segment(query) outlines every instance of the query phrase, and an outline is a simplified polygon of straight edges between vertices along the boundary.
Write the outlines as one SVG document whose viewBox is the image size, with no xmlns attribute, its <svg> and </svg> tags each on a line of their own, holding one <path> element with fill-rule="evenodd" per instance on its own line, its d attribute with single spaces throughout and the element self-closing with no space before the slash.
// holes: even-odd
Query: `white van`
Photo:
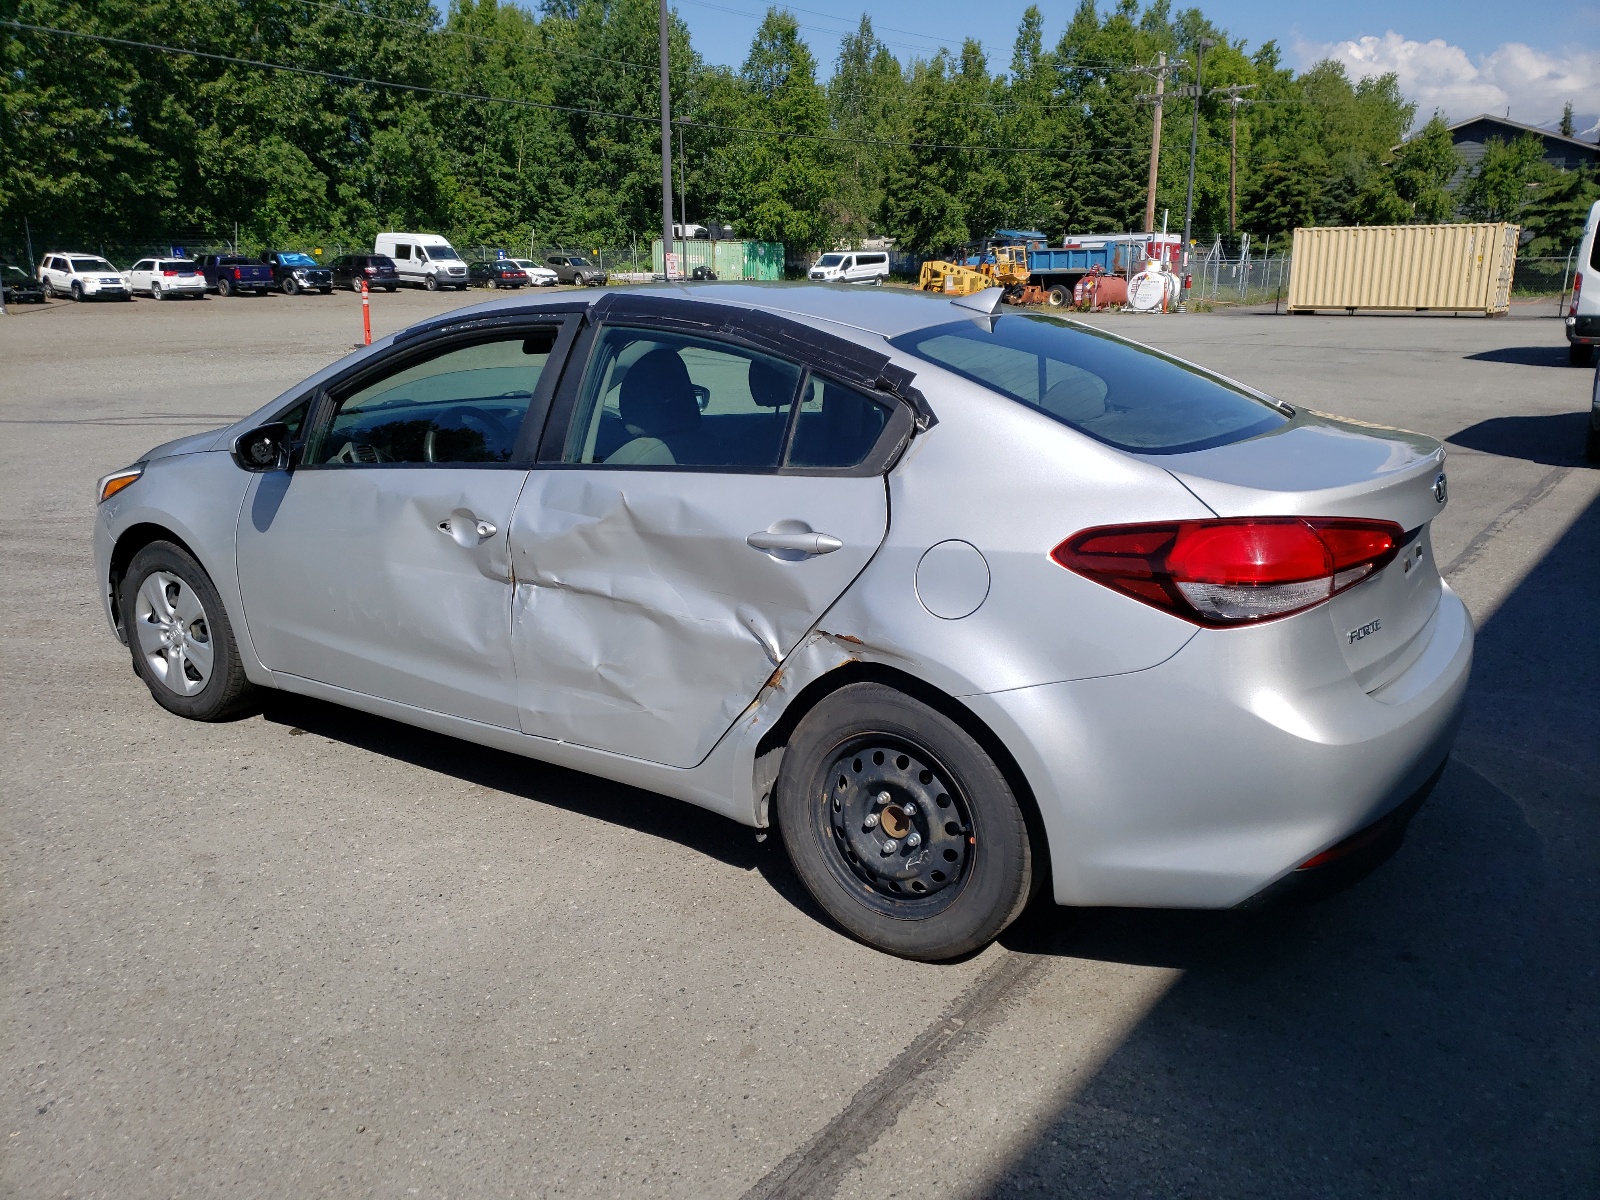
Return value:
<svg viewBox="0 0 1600 1200">
<path fill-rule="evenodd" d="M 881 284 L 889 275 L 888 253 L 880 251 L 844 251 L 825 253 L 811 268 L 807 276 L 814 281 Z"/>
<path fill-rule="evenodd" d="M 1595 344 L 1600 343 L 1600 201 L 1590 208 L 1579 246 L 1569 308 L 1564 321 L 1570 361 L 1574 366 L 1587 366 L 1593 361 Z"/>
<path fill-rule="evenodd" d="M 430 291 L 449 286 L 464 291 L 469 285 L 467 265 L 446 239 L 438 235 L 423 233 L 387 232 L 377 234 L 373 253 L 390 257 L 394 262 L 402 282 L 420 284 Z"/>
</svg>

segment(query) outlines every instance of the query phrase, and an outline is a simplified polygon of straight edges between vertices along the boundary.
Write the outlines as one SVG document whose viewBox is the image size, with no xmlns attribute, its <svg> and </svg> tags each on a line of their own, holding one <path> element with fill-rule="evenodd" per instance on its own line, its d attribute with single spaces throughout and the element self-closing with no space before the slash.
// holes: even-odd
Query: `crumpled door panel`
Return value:
<svg viewBox="0 0 1600 1200">
<path fill-rule="evenodd" d="M 794 646 L 870 560 L 887 531 L 886 491 L 882 478 L 838 478 L 565 468 L 532 472 L 512 524 L 511 551 L 516 582 L 512 629 L 523 731 L 683 768 L 700 762 Z M 839 549 L 803 557 L 794 551 L 756 549 L 746 538 L 771 528 L 789 532 L 803 527 L 841 542 Z"/>
</svg>

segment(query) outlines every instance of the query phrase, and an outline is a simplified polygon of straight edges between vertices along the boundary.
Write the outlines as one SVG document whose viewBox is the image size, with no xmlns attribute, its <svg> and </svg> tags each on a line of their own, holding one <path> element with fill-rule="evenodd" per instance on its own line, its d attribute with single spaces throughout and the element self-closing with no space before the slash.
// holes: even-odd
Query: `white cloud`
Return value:
<svg viewBox="0 0 1600 1200">
<path fill-rule="evenodd" d="M 1304 66 L 1327 57 L 1343 63 L 1354 79 L 1394 72 L 1404 95 L 1417 104 L 1419 121 L 1424 121 L 1439 108 L 1454 122 L 1485 112 L 1503 115 L 1509 106 L 1512 119 L 1531 124 L 1555 124 L 1566 101 L 1574 104 L 1580 130 L 1586 123 L 1600 124 L 1595 100 L 1600 96 L 1600 50 L 1573 47 L 1553 55 L 1518 42 L 1507 42 L 1474 60 L 1464 49 L 1438 38 L 1421 43 L 1390 30 L 1380 37 L 1370 35 L 1351 40 L 1322 44 L 1300 42 L 1296 48 Z"/>
</svg>

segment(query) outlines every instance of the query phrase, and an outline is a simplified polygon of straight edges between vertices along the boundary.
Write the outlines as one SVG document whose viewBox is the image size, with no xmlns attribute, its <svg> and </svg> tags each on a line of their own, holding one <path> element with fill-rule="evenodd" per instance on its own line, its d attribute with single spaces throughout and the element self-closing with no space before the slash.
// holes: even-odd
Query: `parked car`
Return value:
<svg viewBox="0 0 1600 1200">
<path fill-rule="evenodd" d="M 1600 342 L 1600 200 L 1591 206 L 1578 247 L 1570 300 L 1565 320 L 1565 331 L 1569 346 L 1569 360 L 1573 366 L 1586 366 L 1593 362 L 1595 345 Z"/>
<path fill-rule="evenodd" d="M 595 300 L 510 298 L 437 316 L 329 366 L 235 425 L 168 443 L 102 480 L 94 538 L 97 583 L 111 623 L 156 702 L 193 720 L 223 719 L 271 687 L 309 695 L 670 795 L 780 835 L 801 882 L 839 926 L 882 950 L 924 960 L 964 955 L 999 935 L 1043 885 L 1061 905 L 1225 908 L 1366 870 L 1393 848 L 1445 765 L 1461 713 L 1474 644 L 1471 617 L 1435 567 L 1429 527 L 1446 502 L 1443 446 L 1427 437 L 1297 409 L 1218 375 L 1086 325 L 997 309 L 998 290 L 969 297 L 717 284 L 682 294 L 609 292 Z"/>
<path fill-rule="evenodd" d="M 186 297 L 204 298 L 208 289 L 199 263 L 189 259 L 169 259 L 145 258 L 136 262 L 128 271 L 129 289 L 135 294 L 146 294 L 157 300 Z"/>
<path fill-rule="evenodd" d="M 333 287 L 331 271 L 316 262 L 314 258 L 302 252 L 269 251 L 261 256 L 263 262 L 269 266 L 274 286 L 288 296 L 304 292 L 317 291 L 324 295 L 331 294 Z"/>
<path fill-rule="evenodd" d="M 560 283 L 590 286 L 601 286 L 608 282 L 608 274 L 582 256 L 561 253 L 547 256 L 545 265 L 555 271 Z"/>
<path fill-rule="evenodd" d="M 559 281 L 558 275 L 554 269 L 541 265 L 530 259 L 517 258 L 508 260 L 524 270 L 528 277 L 530 285 L 536 287 L 545 286 L 554 287 Z"/>
<path fill-rule="evenodd" d="M 129 301 L 132 297 L 126 278 L 120 270 L 103 257 L 73 252 L 51 252 L 44 256 L 38 270 L 38 277 L 48 297 L 70 296 L 75 301 L 97 298 L 114 298 Z"/>
<path fill-rule="evenodd" d="M 469 265 L 469 279 L 474 285 L 495 288 L 520 288 L 529 285 L 528 275 L 521 267 L 509 260 L 475 261 Z"/>
<path fill-rule="evenodd" d="M 11 264 L 0 265 L 0 296 L 5 304 L 28 303 L 46 303 L 46 297 L 43 285 L 21 268 Z"/>
<path fill-rule="evenodd" d="M 823 254 L 808 272 L 808 279 L 821 282 L 880 284 L 889 277 L 888 255 L 884 252 L 862 251 L 847 252 L 831 252 Z"/>
<path fill-rule="evenodd" d="M 224 296 L 249 293 L 258 296 L 265 296 L 273 284 L 271 268 L 264 263 L 240 255 L 224 254 L 203 255 L 199 260 L 208 288 L 214 289 Z"/>
<path fill-rule="evenodd" d="M 358 292 L 362 278 L 366 280 L 369 290 L 395 291 L 399 285 L 399 275 L 393 260 L 386 255 L 374 254 L 355 254 L 341 256 L 334 261 L 331 267 L 332 282 L 336 286 L 344 286 Z"/>
<path fill-rule="evenodd" d="M 404 282 L 420 284 L 430 291 L 449 286 L 463 291 L 469 284 L 467 266 L 445 238 L 432 234 L 389 232 L 379 234 L 375 241 L 375 253 L 390 257 L 395 264 L 400 278 Z"/>
</svg>

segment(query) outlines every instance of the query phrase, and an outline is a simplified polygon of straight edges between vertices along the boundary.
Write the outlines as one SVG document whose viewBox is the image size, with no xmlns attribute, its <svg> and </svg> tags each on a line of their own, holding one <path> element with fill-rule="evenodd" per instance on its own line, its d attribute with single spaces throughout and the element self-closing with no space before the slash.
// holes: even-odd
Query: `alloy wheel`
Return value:
<svg viewBox="0 0 1600 1200">
<path fill-rule="evenodd" d="M 133 623 L 140 650 L 150 674 L 172 691 L 183 696 L 193 696 L 200 692 L 210 679 L 214 663 L 214 653 L 208 619 L 201 601 L 192 587 L 179 576 L 165 571 L 153 571 L 142 583 L 137 594 Z"/>
</svg>

